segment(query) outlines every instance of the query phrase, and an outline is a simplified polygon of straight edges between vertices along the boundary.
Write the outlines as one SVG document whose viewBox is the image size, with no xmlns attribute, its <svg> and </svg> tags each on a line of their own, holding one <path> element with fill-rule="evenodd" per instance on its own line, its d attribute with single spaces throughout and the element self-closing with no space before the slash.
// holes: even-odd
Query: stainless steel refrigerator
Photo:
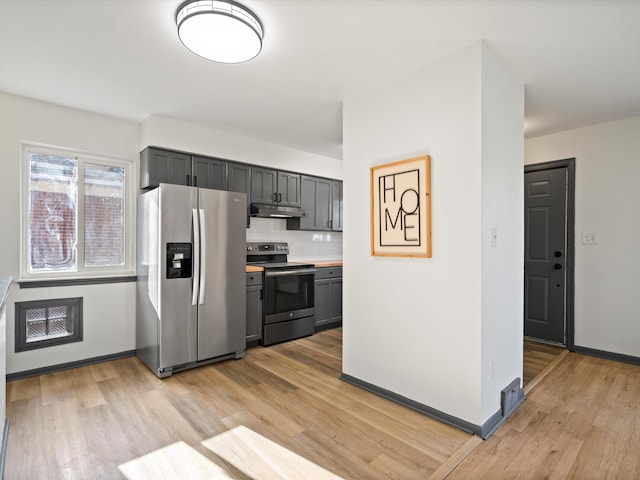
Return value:
<svg viewBox="0 0 640 480">
<path fill-rule="evenodd" d="M 159 377 L 166 377 L 178 371 L 224 359 L 243 357 L 246 345 L 246 293 L 245 258 L 246 194 L 167 184 L 161 184 L 158 188 L 141 194 L 138 199 L 137 258 L 137 299 L 136 354 Z"/>
</svg>

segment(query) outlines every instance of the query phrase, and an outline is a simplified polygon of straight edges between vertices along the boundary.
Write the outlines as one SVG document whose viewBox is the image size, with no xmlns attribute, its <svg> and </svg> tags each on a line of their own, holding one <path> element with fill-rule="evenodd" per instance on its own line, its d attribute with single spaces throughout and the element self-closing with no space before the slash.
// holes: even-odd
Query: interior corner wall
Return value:
<svg viewBox="0 0 640 480">
<path fill-rule="evenodd" d="M 0 223 L 5 228 L 0 240 L 0 271 L 2 275 L 12 275 L 14 282 L 9 293 L 6 309 L 7 317 L 7 374 L 106 355 L 135 350 L 135 282 L 67 287 L 55 287 L 20 289 L 16 283 L 20 277 L 21 181 L 21 141 L 30 142 L 77 150 L 132 161 L 135 184 L 137 180 L 140 127 L 135 123 L 11 95 L 0 92 L 0 162 L 4 172 L 0 179 L 3 207 L 0 211 Z M 14 323 L 15 302 L 78 296 L 84 297 L 84 341 L 17 353 L 14 349 L 15 330 Z"/>
<path fill-rule="evenodd" d="M 640 228 L 640 217 L 638 213 L 638 180 L 640 176 L 640 116 L 529 139 L 525 140 L 525 163 L 530 164 L 570 158 L 576 158 L 575 223 L 575 345 L 617 354 L 640 357 L 640 323 L 637 318 L 640 307 L 638 280 L 640 272 L 640 256 L 636 254 Z M 582 243 L 582 233 L 596 234 L 597 244 Z"/>
<path fill-rule="evenodd" d="M 476 44 L 378 88 L 346 100 L 343 109 L 344 167 L 344 208 L 345 230 L 343 236 L 343 373 L 476 425 L 481 424 L 481 248 L 482 220 L 481 183 L 481 46 Z M 426 154 L 431 156 L 432 230 L 432 258 L 373 257 L 370 253 L 370 167 Z"/>
<path fill-rule="evenodd" d="M 482 415 L 483 423 L 500 409 L 501 391 L 517 378 L 522 378 L 523 366 L 523 298 L 524 278 L 523 263 L 524 241 L 524 190 L 523 186 L 524 136 L 524 85 L 487 47 L 483 45 L 482 68 L 482 315 Z"/>
<path fill-rule="evenodd" d="M 142 132 L 140 150 L 151 145 L 156 146 L 226 159 L 240 162 L 337 179 L 342 179 L 342 161 L 337 159 L 322 156 L 276 145 L 245 137 L 223 132 L 181 120 L 157 115 L 152 115 L 143 121 L 141 126 Z"/>
</svg>

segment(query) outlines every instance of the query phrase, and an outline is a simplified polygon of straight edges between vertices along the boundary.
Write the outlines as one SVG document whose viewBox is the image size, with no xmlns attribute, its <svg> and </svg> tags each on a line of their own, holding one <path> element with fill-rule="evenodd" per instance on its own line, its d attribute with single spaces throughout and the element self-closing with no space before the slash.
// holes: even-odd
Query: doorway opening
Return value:
<svg viewBox="0 0 640 480">
<path fill-rule="evenodd" d="M 531 343 L 543 343 L 560 346 L 572 351 L 574 347 L 574 269 L 575 247 L 575 158 L 524 165 L 525 246 L 524 257 L 524 316 L 525 349 L 531 350 Z M 530 361 L 526 354 L 525 363 Z"/>
</svg>

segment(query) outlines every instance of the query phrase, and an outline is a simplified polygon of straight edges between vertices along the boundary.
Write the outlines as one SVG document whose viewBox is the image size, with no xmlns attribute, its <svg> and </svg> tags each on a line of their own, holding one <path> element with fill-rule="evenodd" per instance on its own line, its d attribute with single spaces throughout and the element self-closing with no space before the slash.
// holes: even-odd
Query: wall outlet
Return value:
<svg viewBox="0 0 640 480">
<path fill-rule="evenodd" d="M 597 235 L 596 233 L 590 233 L 582 232 L 582 244 L 585 245 L 594 245 L 598 244 L 598 240 Z"/>
</svg>

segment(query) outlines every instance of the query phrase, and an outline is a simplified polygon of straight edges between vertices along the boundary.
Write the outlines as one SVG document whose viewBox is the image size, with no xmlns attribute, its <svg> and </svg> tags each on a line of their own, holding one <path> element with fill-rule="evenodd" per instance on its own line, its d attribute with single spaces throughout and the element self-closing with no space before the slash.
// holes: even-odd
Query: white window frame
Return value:
<svg viewBox="0 0 640 480">
<path fill-rule="evenodd" d="M 135 275 L 135 222 L 134 161 L 119 159 L 72 149 L 29 143 L 22 143 L 21 167 L 21 201 L 20 205 L 21 219 L 21 245 L 20 282 L 70 279 L 94 279 Z M 36 272 L 30 271 L 29 266 L 30 255 L 29 248 L 29 233 L 30 171 L 30 153 L 58 156 L 78 160 L 78 200 L 76 208 L 77 220 L 77 265 L 75 270 L 61 271 L 49 270 Z M 80 180 L 83 176 L 85 162 L 89 163 L 125 168 L 125 180 L 124 193 L 125 197 L 124 214 L 124 265 L 116 267 L 84 267 L 84 182 Z"/>
</svg>

